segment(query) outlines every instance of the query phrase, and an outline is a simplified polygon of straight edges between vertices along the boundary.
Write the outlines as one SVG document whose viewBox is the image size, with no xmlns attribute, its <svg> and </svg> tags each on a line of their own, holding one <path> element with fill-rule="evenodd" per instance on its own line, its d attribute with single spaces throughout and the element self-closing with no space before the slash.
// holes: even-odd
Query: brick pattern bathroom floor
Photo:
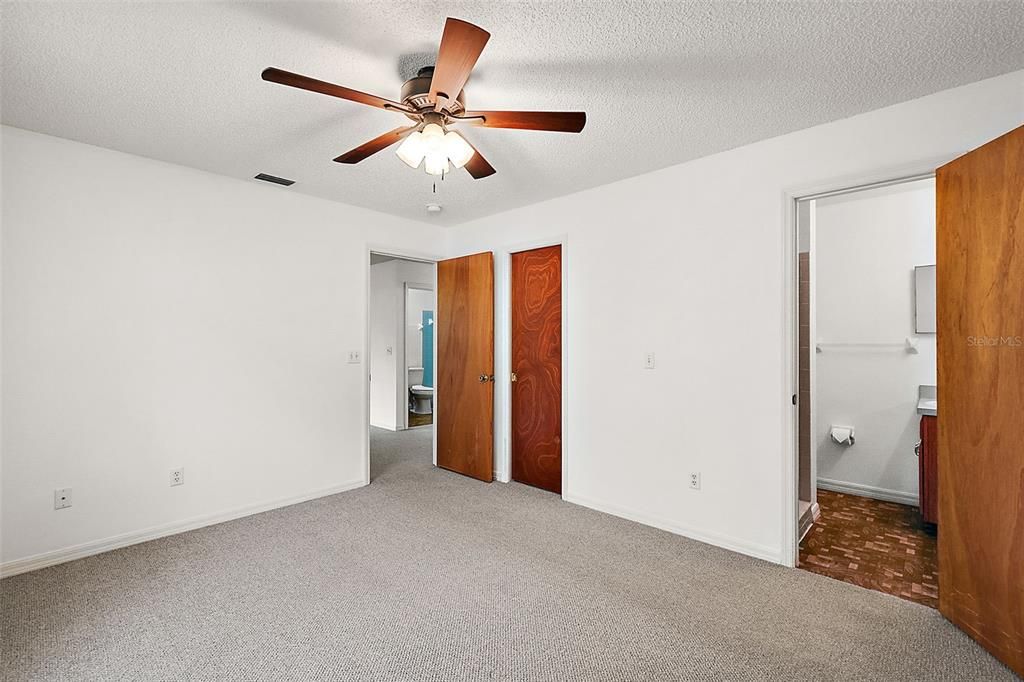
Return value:
<svg viewBox="0 0 1024 682">
<path fill-rule="evenodd" d="M 934 608 L 938 608 L 938 584 L 936 530 L 934 526 L 925 526 L 916 507 L 823 490 L 817 492 L 821 515 L 800 544 L 800 568 L 846 582 L 893 595 Z"/>
</svg>

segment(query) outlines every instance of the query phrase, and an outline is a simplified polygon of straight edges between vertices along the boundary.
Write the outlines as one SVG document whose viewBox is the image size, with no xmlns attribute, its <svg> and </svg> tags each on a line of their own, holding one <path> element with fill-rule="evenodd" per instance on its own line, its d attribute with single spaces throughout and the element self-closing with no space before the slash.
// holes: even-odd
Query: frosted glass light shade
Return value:
<svg viewBox="0 0 1024 682">
<path fill-rule="evenodd" d="M 474 155 L 475 151 L 458 133 L 451 131 L 445 134 L 444 139 L 445 152 L 452 164 L 457 168 L 462 168 Z"/>
<path fill-rule="evenodd" d="M 449 172 L 451 164 L 460 169 L 471 159 L 475 151 L 461 136 L 454 132 L 445 132 L 443 128 L 436 124 L 427 124 L 422 130 L 409 134 L 396 151 L 396 155 L 405 163 L 415 169 L 423 162 L 425 171 L 432 175 L 441 175 Z"/>
<path fill-rule="evenodd" d="M 425 169 L 428 174 L 435 175 L 440 175 L 448 171 L 448 159 L 444 147 L 445 132 L 440 125 L 431 123 L 426 125 L 423 129 L 421 137 L 425 152 Z"/>
<path fill-rule="evenodd" d="M 425 125 L 421 133 L 421 139 L 424 145 L 425 150 L 429 153 L 434 152 L 439 152 L 443 150 L 443 142 L 445 134 L 440 125 L 432 123 Z"/>
<path fill-rule="evenodd" d="M 396 155 L 405 163 L 414 169 L 418 167 L 422 161 L 426 152 L 422 139 L 422 135 L 419 131 L 415 131 L 408 135 L 396 151 Z"/>
<path fill-rule="evenodd" d="M 449 164 L 448 157 L 442 152 L 440 153 L 428 153 L 425 158 L 425 169 L 428 174 L 435 175 L 441 175 L 449 172 Z"/>
</svg>

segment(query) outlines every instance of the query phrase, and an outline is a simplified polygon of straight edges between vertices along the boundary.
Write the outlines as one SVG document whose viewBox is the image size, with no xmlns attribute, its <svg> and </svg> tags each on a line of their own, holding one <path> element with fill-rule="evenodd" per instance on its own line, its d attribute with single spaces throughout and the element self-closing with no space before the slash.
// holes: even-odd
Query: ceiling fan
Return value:
<svg viewBox="0 0 1024 682">
<path fill-rule="evenodd" d="M 491 34 L 460 19 L 447 18 L 435 65 L 420 69 L 417 76 L 405 82 L 401 90 L 401 103 L 275 68 L 267 68 L 261 73 L 264 80 L 344 99 L 403 114 L 416 123 L 389 131 L 335 158 L 338 163 L 355 164 L 402 140 L 396 153 L 409 167 L 418 168 L 422 162 L 427 173 L 439 175 L 449 172 L 451 166 L 458 168 L 465 167 L 473 178 L 478 179 L 493 175 L 496 171 L 464 137 L 449 128 L 452 124 L 464 123 L 482 127 L 579 133 L 586 126 L 585 112 L 556 112 L 467 110 L 463 88 Z"/>
</svg>

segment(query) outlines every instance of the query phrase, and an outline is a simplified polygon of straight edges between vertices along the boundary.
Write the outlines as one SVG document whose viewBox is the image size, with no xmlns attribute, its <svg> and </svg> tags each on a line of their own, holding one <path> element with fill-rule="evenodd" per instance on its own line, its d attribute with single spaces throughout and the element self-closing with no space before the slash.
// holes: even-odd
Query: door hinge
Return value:
<svg viewBox="0 0 1024 682">
<path fill-rule="evenodd" d="M 514 372 L 512 372 L 511 375 L 511 382 L 517 382 L 517 374 Z"/>
</svg>

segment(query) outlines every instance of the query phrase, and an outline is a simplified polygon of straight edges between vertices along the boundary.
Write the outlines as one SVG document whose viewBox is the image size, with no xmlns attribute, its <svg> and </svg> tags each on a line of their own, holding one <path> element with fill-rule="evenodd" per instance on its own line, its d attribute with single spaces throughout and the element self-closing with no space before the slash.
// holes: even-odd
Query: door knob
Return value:
<svg viewBox="0 0 1024 682">
<path fill-rule="evenodd" d="M 489 381 L 493 381 L 494 378 L 493 375 L 481 374 L 479 377 L 479 382 L 484 383 L 488 382 Z"/>
</svg>

